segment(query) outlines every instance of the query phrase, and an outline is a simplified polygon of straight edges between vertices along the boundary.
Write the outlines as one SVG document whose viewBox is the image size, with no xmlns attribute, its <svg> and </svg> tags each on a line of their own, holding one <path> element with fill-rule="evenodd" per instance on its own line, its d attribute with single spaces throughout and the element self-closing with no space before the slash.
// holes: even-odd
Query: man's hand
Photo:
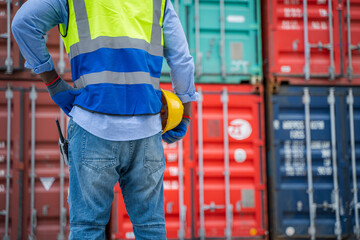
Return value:
<svg viewBox="0 0 360 240">
<path fill-rule="evenodd" d="M 72 108 L 73 108 L 73 104 L 77 95 L 81 93 L 81 89 L 76 89 L 74 88 L 59 77 L 56 71 L 49 71 L 51 72 L 46 72 L 39 74 L 46 85 L 50 95 L 54 102 L 68 115 Z"/>
<path fill-rule="evenodd" d="M 166 132 L 162 135 L 162 139 L 167 143 L 173 143 L 180 140 L 185 137 L 186 133 L 190 123 L 191 107 L 191 102 L 189 102 L 183 104 L 184 108 L 184 116 L 182 119 L 182 120 L 178 126 L 173 129 Z"/>
<path fill-rule="evenodd" d="M 185 136 L 190 123 L 190 119 L 186 117 L 183 117 L 183 118 L 179 125 L 173 129 L 166 132 L 162 135 L 162 139 L 167 143 L 170 144 L 176 142 L 180 140 Z"/>
</svg>

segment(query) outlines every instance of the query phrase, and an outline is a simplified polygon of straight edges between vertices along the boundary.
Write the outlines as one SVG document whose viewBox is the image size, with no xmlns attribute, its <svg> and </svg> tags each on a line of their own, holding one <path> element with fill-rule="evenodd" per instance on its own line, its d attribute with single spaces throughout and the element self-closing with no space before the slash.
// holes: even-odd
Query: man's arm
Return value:
<svg viewBox="0 0 360 240">
<path fill-rule="evenodd" d="M 54 68 L 54 64 L 46 46 L 45 38 L 46 32 L 55 26 L 66 21 L 67 19 L 67 5 L 66 0 L 32 0 L 24 3 L 15 16 L 12 25 L 13 34 L 26 61 L 25 67 L 33 69 L 33 71 L 39 75 L 46 85 L 50 95 L 54 102 L 67 114 L 71 111 L 76 96 L 80 94 L 80 90 L 75 89 L 60 78 Z"/>
<path fill-rule="evenodd" d="M 190 54 L 188 45 L 185 34 L 182 27 L 179 19 L 176 13 L 170 0 L 167 0 L 167 4 L 165 12 L 163 25 L 164 41 L 164 55 L 171 70 L 170 74 L 172 79 L 173 87 L 176 94 L 184 104 L 192 101 L 196 101 L 198 97 L 197 93 L 195 92 L 194 81 L 194 62 L 192 57 Z M 190 114 L 190 103 L 185 106 L 184 114 Z"/>
<path fill-rule="evenodd" d="M 66 0 L 32 0 L 24 3 L 18 11 L 15 16 L 12 23 L 12 30 L 14 37 L 18 44 L 21 52 L 25 59 L 26 60 L 25 67 L 33 69 L 35 73 L 40 74 L 40 76 L 45 83 L 49 83 L 57 78 L 58 74 L 54 70 L 54 64 L 46 46 L 45 38 L 46 32 L 55 26 L 59 24 L 67 21 L 67 7 Z"/>
<path fill-rule="evenodd" d="M 171 70 L 170 75 L 171 75 L 173 87 L 176 94 L 182 102 L 184 106 L 184 111 L 183 118 L 179 125 L 173 129 L 164 133 L 162 137 L 165 142 L 172 143 L 180 140 L 185 136 L 190 123 L 191 107 L 191 101 L 196 101 L 198 97 L 197 93 L 195 92 L 194 79 L 194 66 L 193 59 L 189 52 L 189 48 L 183 29 L 170 0 L 167 0 L 167 6 L 165 11 L 163 27 L 164 39 L 165 44 L 164 49 L 164 55 Z"/>
</svg>

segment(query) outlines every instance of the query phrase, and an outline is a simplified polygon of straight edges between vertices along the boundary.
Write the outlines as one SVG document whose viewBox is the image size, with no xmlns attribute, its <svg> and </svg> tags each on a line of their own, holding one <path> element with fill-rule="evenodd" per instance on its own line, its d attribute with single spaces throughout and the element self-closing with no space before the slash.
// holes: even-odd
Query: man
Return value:
<svg viewBox="0 0 360 240">
<path fill-rule="evenodd" d="M 26 61 L 25 66 L 38 73 L 46 85 L 52 98 L 71 118 L 68 128 L 69 152 L 69 177 L 70 239 L 104 239 L 104 229 L 109 219 L 111 205 L 113 198 L 113 186 L 119 181 L 127 211 L 130 217 L 136 239 L 166 239 L 163 186 L 162 182 L 165 166 L 165 162 L 161 139 L 169 143 L 176 142 L 185 136 L 190 120 L 190 102 L 197 99 L 193 79 L 193 60 L 190 55 L 184 33 L 170 0 L 28 0 L 19 10 L 14 18 L 12 25 L 13 34 Z M 184 104 L 184 117 L 180 124 L 174 129 L 162 135 L 160 113 L 162 103 L 159 82 L 163 54 L 169 64 L 175 92 Z M 47 31 L 58 24 L 70 59 L 74 88 L 61 79 L 54 69 L 54 65 L 46 47 L 44 36 Z"/>
</svg>

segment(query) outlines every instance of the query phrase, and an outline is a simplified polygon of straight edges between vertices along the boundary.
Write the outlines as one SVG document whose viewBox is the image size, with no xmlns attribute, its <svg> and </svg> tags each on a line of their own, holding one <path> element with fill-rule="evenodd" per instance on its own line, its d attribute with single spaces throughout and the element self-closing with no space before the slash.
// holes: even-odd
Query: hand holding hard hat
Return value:
<svg viewBox="0 0 360 240">
<path fill-rule="evenodd" d="M 162 137 L 165 142 L 169 143 L 173 143 L 182 139 L 186 134 L 190 121 L 190 119 L 186 117 L 183 117 L 184 107 L 182 103 L 178 97 L 173 93 L 169 91 L 162 89 L 162 97 L 163 105 L 161 111 L 161 117 L 163 133 Z"/>
</svg>

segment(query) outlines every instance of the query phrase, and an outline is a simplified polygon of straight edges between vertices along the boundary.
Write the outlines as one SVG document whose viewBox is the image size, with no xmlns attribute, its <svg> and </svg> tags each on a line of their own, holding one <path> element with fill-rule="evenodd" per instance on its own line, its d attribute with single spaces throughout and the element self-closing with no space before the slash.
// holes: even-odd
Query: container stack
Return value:
<svg viewBox="0 0 360 240">
<path fill-rule="evenodd" d="M 195 61 L 195 75 L 196 89 L 200 95 L 200 100 L 192 105 L 192 123 L 186 138 L 181 142 L 169 145 L 164 143 L 164 149 L 167 165 L 164 178 L 166 225 L 168 239 L 206 239 L 210 238 L 227 239 L 237 238 L 246 239 L 267 239 L 267 200 L 265 154 L 264 89 L 262 85 L 262 58 L 260 1 L 209 0 L 183 1 L 174 0 L 173 4 L 179 16 L 189 43 L 190 51 Z M 54 119 L 60 119 L 64 133 L 67 125 L 66 117 L 52 101 L 39 77 L 24 68 L 24 60 L 10 32 L 9 27 L 13 17 L 23 2 L 6 1 L 0 3 L 0 162 L 0 237 L 6 239 L 67 239 L 69 232 L 69 211 L 66 203 L 67 189 L 69 183 L 68 170 L 61 161 L 57 146 L 58 136 Z M 134 239 L 132 227 L 123 202 L 120 189 L 117 185 L 111 220 L 107 228 L 107 239 Z M 70 65 L 57 29 L 53 28 L 44 36 L 55 65 L 62 78 L 71 82 Z M 171 90 L 170 69 L 164 60 L 161 82 L 162 88 Z"/>
<path fill-rule="evenodd" d="M 163 144 L 166 161 L 164 180 L 166 226 L 168 239 L 306 239 L 360 239 L 360 190 L 360 148 L 360 67 L 360 0 L 354 0 L 171 0 L 179 16 L 195 63 L 195 81 L 200 100 L 192 103 L 192 119 L 187 136 L 180 142 L 173 144 Z M 67 168 L 60 159 L 55 119 L 59 119 L 65 133 L 67 118 L 53 102 L 39 77 L 23 68 L 24 61 L 10 32 L 10 22 L 23 1 L 0 1 L 0 239 L 67 239 L 69 232 L 69 214 L 66 199 L 69 181 Z M 122 199 L 120 187 L 116 184 L 111 219 L 107 228 L 107 239 L 134 239 L 134 233 Z M 44 36 L 56 67 L 62 78 L 71 82 L 70 65 L 57 29 L 53 28 Z M 164 59 L 160 88 L 172 90 L 170 69 Z"/>
<path fill-rule="evenodd" d="M 267 24 L 263 24 L 264 34 L 264 59 L 267 64 L 265 77 L 266 81 L 267 149 L 270 235 L 272 239 L 360 239 L 359 216 L 359 205 L 360 163 L 355 160 L 359 158 L 359 138 L 358 133 L 360 125 L 360 53 L 360 2 L 353 0 L 340 1 L 334 0 L 309 1 L 291 0 L 266 0 L 263 10 Z"/>
</svg>

